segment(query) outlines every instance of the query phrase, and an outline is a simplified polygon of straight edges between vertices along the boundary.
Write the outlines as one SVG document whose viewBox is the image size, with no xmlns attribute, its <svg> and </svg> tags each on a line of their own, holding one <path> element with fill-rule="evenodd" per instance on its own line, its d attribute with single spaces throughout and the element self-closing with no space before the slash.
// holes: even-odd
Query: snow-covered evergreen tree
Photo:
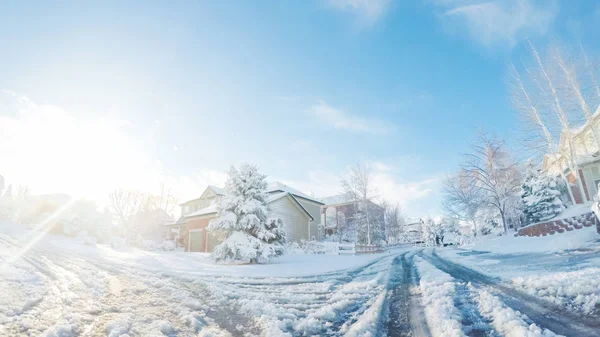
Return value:
<svg viewBox="0 0 600 337">
<path fill-rule="evenodd" d="M 233 165 L 228 172 L 228 177 L 225 187 L 226 195 L 218 206 L 218 217 L 210 222 L 208 230 L 224 233 L 226 237 L 224 241 L 213 250 L 212 258 L 218 262 L 244 262 L 257 263 L 282 254 L 285 241 L 285 233 L 281 219 L 268 219 L 269 210 L 267 205 L 266 182 L 266 176 L 259 173 L 256 166 L 247 164 L 241 164 L 238 171 Z"/>
<path fill-rule="evenodd" d="M 526 175 L 525 180 L 522 185 L 521 197 L 523 206 L 523 211 L 528 223 L 532 223 L 550 219 L 562 212 L 565 208 L 560 198 L 561 194 L 561 185 L 562 181 L 555 177 L 549 176 L 538 172 L 533 165 L 529 163 L 526 168 Z"/>
</svg>

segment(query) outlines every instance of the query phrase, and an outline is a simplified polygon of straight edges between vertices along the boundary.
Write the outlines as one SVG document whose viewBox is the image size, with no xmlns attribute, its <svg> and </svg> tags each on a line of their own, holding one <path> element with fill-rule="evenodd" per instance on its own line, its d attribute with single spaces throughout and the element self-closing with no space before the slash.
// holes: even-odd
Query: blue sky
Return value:
<svg viewBox="0 0 600 337">
<path fill-rule="evenodd" d="M 461 0 L 390 1 L 386 0 L 318 0 L 275 2 L 193 1 L 104 1 L 95 3 L 55 2 L 3 3 L 0 13 L 0 62 L 4 65 L 0 83 L 3 95 L 0 105 L 0 123 L 13 131 L 0 136 L 0 149 L 9 160 L 0 162 L 0 171 L 10 183 L 28 183 L 34 192 L 62 191 L 100 198 L 110 188 L 120 186 L 153 190 L 163 178 L 182 199 L 195 196 L 206 183 L 222 184 L 227 167 L 242 160 L 258 164 L 268 176 L 320 196 L 338 192 L 338 180 L 348 166 L 360 161 L 372 165 L 381 196 L 401 203 L 407 215 L 439 214 L 440 181 L 455 168 L 480 127 L 514 143 L 517 121 L 507 98 L 506 63 L 526 57 L 525 38 L 541 46 L 553 41 L 580 41 L 592 52 L 597 51 L 600 8 L 594 1 L 569 2 L 522 0 L 491 1 Z M 61 118 L 47 117 L 58 112 Z"/>
</svg>

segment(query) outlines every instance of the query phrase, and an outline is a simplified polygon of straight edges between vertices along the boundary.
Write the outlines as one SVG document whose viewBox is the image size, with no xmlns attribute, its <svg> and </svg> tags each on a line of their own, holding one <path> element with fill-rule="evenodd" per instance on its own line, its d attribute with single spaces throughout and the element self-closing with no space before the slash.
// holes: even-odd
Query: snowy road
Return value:
<svg viewBox="0 0 600 337">
<path fill-rule="evenodd" d="M 485 274 L 444 258 L 432 249 L 403 251 L 372 257 L 360 266 L 308 276 L 288 277 L 250 277 L 243 275 L 200 275 L 189 272 L 172 272 L 142 267 L 68 249 L 59 249 L 49 245 L 37 245 L 17 259 L 10 258 L 22 252 L 22 243 L 10 236 L 0 235 L 1 290 L 0 303 L 0 336 L 314 336 L 407 336 L 418 337 L 457 336 L 600 336 L 600 318 L 594 313 L 584 314 L 523 291 L 516 284 Z M 323 264 L 329 257 L 323 256 Z"/>
<path fill-rule="evenodd" d="M 440 270 L 465 283 L 470 283 L 474 288 L 486 289 L 486 291 L 497 293 L 502 300 L 513 309 L 517 310 L 526 315 L 534 322 L 549 329 L 558 334 L 579 336 L 583 337 L 588 336 L 600 336 L 600 319 L 597 317 L 590 317 L 574 313 L 543 299 L 529 295 L 503 283 L 498 279 L 490 277 L 468 268 L 441 258 L 434 252 L 431 254 L 421 254 L 427 261 Z"/>
</svg>

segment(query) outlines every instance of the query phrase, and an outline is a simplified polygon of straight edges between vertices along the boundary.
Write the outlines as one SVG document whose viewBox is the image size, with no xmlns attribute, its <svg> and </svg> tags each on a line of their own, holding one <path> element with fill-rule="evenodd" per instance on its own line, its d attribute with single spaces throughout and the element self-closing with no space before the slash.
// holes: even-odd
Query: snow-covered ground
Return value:
<svg viewBox="0 0 600 337">
<path fill-rule="evenodd" d="M 458 249 L 437 249 L 436 252 L 441 256 L 488 275 L 496 276 L 509 283 L 515 288 L 539 298 L 543 298 L 551 302 L 585 314 L 600 313 L 600 237 L 594 227 L 585 228 L 557 235 L 542 237 L 517 237 L 507 236 L 482 238 L 474 244 Z"/>
<path fill-rule="evenodd" d="M 255 335 L 280 336 L 303 335 L 346 335 L 351 336 L 376 335 L 381 326 L 380 317 L 387 302 L 389 271 L 397 252 L 355 256 L 291 255 L 263 265 L 219 266 L 209 261 L 207 255 L 178 252 L 149 252 L 136 249 L 115 250 L 107 246 L 89 246 L 66 237 L 47 235 L 29 249 L 24 250 L 32 236 L 0 234 L 0 309 L 0 336 L 59 336 L 218 336 Z"/>
<path fill-rule="evenodd" d="M 599 300 L 600 290 L 600 235 L 586 228 L 565 234 L 541 238 L 487 237 L 467 248 L 399 249 L 382 254 L 352 256 L 290 255 L 259 265 L 218 266 L 212 263 L 205 254 L 174 252 L 151 252 L 128 248 L 120 250 L 101 245 L 91 246 L 70 238 L 47 235 L 31 246 L 32 232 L 0 234 L 0 325 L 0 336 L 372 336 L 552 336 L 559 335 L 581 337 L 600 336 Z"/>
</svg>

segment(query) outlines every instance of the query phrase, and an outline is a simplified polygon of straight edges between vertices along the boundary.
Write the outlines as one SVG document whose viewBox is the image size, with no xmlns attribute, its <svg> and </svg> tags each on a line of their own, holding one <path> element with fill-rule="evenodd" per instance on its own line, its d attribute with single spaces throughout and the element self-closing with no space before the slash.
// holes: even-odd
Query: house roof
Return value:
<svg viewBox="0 0 600 337">
<path fill-rule="evenodd" d="M 200 197 L 190 200 L 184 202 L 178 205 L 180 206 L 202 199 L 205 193 L 210 190 L 211 191 L 216 195 L 220 195 L 221 196 L 225 195 L 224 189 L 213 185 L 208 185 L 203 192 Z"/>
<path fill-rule="evenodd" d="M 214 213 L 217 213 L 217 205 L 215 204 L 209 206 L 192 213 L 185 215 L 185 217 L 193 217 L 197 216 L 206 215 Z"/>
<path fill-rule="evenodd" d="M 569 145 L 566 144 L 569 138 L 574 139 L 584 134 L 592 128 L 592 125 L 597 124 L 597 121 L 600 117 L 600 104 L 593 114 L 591 122 L 587 121 L 582 125 L 577 127 L 573 127 L 561 132 L 559 139 L 559 147 L 562 148 Z M 546 171 L 562 157 L 562 153 L 550 153 L 544 155 L 542 168 Z M 575 155 L 577 164 L 579 165 L 583 165 L 599 161 L 600 159 L 597 152 L 590 155 Z"/>
<path fill-rule="evenodd" d="M 324 203 L 318 199 L 314 197 L 304 193 L 287 185 L 277 181 L 275 181 L 268 184 L 267 189 L 267 193 L 287 192 L 291 193 L 294 197 L 302 199 L 316 203 L 322 206 Z"/>
<path fill-rule="evenodd" d="M 296 198 L 293 193 L 287 192 L 277 192 L 279 193 L 275 193 L 271 194 L 267 200 L 268 205 L 269 204 L 284 197 L 289 197 L 291 201 L 295 203 L 313 222 L 315 219 Z"/>
<path fill-rule="evenodd" d="M 348 205 L 358 202 L 355 200 L 353 200 L 347 197 L 347 195 L 343 194 L 339 194 L 334 196 L 326 197 L 321 199 L 323 202 L 325 206 L 341 206 Z M 379 204 L 370 200 L 369 199 L 370 204 L 382 209 L 383 207 Z"/>
<path fill-rule="evenodd" d="M 225 195 L 224 189 L 213 185 L 208 185 L 208 187 L 207 188 L 212 190 L 216 195 Z"/>
<path fill-rule="evenodd" d="M 270 204 L 280 199 L 285 197 L 289 197 L 291 201 L 297 205 L 301 210 L 303 212 L 313 221 L 315 220 L 314 218 L 304 207 L 296 198 L 292 193 L 288 192 L 276 192 L 278 193 L 273 193 L 267 197 L 266 204 Z M 212 205 L 204 208 L 192 213 L 186 215 L 181 217 L 176 223 L 180 223 L 187 218 L 195 217 L 200 216 L 212 214 L 216 214 L 218 211 L 218 207 L 217 203 Z"/>
<path fill-rule="evenodd" d="M 326 205 L 330 205 L 347 203 L 351 203 L 352 201 L 344 194 L 337 194 L 339 195 L 335 195 L 327 197 L 321 199 L 324 204 Z"/>
</svg>

